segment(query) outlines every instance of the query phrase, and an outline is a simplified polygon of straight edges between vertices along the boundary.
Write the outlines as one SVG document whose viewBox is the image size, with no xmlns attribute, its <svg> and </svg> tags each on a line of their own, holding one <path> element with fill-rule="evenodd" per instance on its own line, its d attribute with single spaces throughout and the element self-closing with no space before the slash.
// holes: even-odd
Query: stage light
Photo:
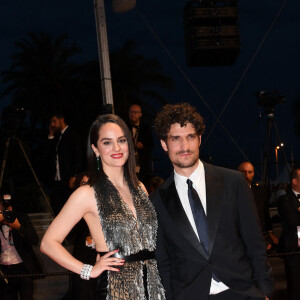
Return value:
<svg viewBox="0 0 300 300">
<path fill-rule="evenodd" d="M 117 13 L 121 13 L 126 12 L 132 9 L 136 4 L 136 0 L 112 0 L 112 5 L 113 11 Z"/>
</svg>

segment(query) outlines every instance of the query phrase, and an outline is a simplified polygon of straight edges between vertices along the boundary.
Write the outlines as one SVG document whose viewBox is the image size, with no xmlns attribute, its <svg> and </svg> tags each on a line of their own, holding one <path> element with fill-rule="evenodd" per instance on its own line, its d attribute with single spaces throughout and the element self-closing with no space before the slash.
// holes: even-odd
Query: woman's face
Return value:
<svg viewBox="0 0 300 300">
<path fill-rule="evenodd" d="M 108 167 L 122 167 L 126 163 L 129 154 L 128 143 L 123 131 L 120 126 L 114 123 L 105 123 L 100 129 L 99 134 L 99 138 L 96 145 L 92 145 L 92 148 L 96 155 L 96 156 L 100 156 L 102 164 L 104 171 Z"/>
</svg>

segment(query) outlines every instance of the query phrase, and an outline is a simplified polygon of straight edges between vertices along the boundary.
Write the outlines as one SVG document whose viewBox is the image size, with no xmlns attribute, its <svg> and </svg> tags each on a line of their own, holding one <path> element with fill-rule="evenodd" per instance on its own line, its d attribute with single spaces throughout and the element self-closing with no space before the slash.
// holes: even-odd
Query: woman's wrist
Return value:
<svg viewBox="0 0 300 300">
<path fill-rule="evenodd" d="M 92 270 L 93 268 L 93 266 L 88 264 L 84 264 L 81 270 L 80 275 L 81 279 L 88 280 L 90 279 Z"/>
</svg>

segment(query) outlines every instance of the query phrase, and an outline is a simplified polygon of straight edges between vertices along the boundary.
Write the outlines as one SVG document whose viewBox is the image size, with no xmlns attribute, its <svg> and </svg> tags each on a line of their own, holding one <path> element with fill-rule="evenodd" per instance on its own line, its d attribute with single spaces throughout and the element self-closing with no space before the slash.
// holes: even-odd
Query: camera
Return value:
<svg viewBox="0 0 300 300">
<path fill-rule="evenodd" d="M 261 92 L 256 92 L 256 96 L 258 97 L 258 105 L 261 106 L 268 108 L 273 107 L 277 104 L 281 104 L 285 103 L 286 99 L 277 91 L 266 92 L 264 91 L 259 91 Z"/>
<path fill-rule="evenodd" d="M 1 197 L 2 199 L 2 206 L 3 206 L 1 214 L 3 214 L 4 220 L 8 223 L 13 223 L 15 221 L 16 217 L 15 213 L 11 210 L 9 208 L 11 205 L 11 196 L 9 195 L 5 195 Z"/>
</svg>

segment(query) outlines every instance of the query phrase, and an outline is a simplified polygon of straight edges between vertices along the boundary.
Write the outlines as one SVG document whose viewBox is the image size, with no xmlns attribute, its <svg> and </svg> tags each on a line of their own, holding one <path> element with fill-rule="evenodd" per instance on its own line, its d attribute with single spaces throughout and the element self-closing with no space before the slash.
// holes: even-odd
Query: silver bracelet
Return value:
<svg viewBox="0 0 300 300">
<path fill-rule="evenodd" d="M 93 268 L 93 266 L 88 264 L 84 264 L 81 270 L 81 271 L 80 275 L 81 279 L 88 280 L 90 279 L 91 272 Z"/>
</svg>

